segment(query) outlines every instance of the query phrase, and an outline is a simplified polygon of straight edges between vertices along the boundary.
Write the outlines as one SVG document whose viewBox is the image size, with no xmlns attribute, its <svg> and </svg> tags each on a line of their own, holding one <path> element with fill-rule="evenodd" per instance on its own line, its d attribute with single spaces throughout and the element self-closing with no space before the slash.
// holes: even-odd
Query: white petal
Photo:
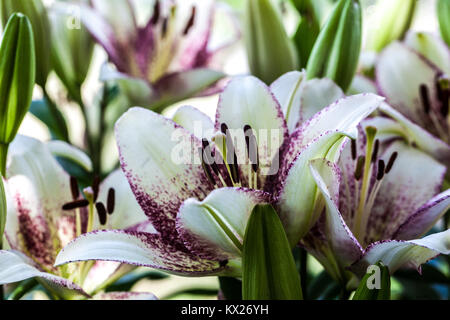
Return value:
<svg viewBox="0 0 450 320">
<path fill-rule="evenodd" d="M 176 112 L 172 118 L 172 120 L 186 129 L 200 139 L 205 138 L 210 141 L 214 133 L 214 124 L 210 118 L 205 114 L 199 110 L 191 106 L 181 106 Z"/>
<path fill-rule="evenodd" d="M 104 293 L 98 294 L 93 297 L 93 300 L 157 300 L 157 297 L 151 293 L 139 292 L 107 292 L 109 293 Z"/>
<path fill-rule="evenodd" d="M 47 144 L 49 150 L 54 156 L 66 158 L 71 160 L 79 165 L 87 171 L 90 172 L 93 170 L 92 163 L 91 159 L 81 150 L 65 142 L 61 141 L 49 141 Z"/>
</svg>

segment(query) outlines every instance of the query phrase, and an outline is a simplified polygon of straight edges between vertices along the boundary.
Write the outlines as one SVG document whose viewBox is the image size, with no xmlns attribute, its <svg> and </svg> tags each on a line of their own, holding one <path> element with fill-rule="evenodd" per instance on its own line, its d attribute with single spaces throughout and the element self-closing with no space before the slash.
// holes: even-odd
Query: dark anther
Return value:
<svg viewBox="0 0 450 320">
<path fill-rule="evenodd" d="M 249 158 L 252 165 L 252 171 L 257 172 L 259 168 L 259 154 L 257 142 L 256 137 L 253 132 L 251 126 L 247 125 L 244 128 L 245 139 L 247 148 L 247 152 L 248 158 Z"/>
<path fill-rule="evenodd" d="M 75 177 L 71 176 L 70 179 L 70 186 L 73 200 L 75 200 L 79 197 L 80 193 L 78 185 L 77 180 Z"/>
<path fill-rule="evenodd" d="M 80 200 L 77 200 L 63 205 L 62 209 L 65 211 L 68 211 L 80 208 L 85 207 L 89 205 L 89 201 L 84 199 Z"/>
<path fill-rule="evenodd" d="M 423 84 L 421 84 L 420 87 L 420 95 L 423 108 L 426 114 L 428 114 L 430 111 L 431 107 L 431 103 L 429 95 L 429 91 L 427 86 Z"/>
<path fill-rule="evenodd" d="M 199 154 L 202 166 L 202 167 L 207 178 L 210 182 L 211 184 L 215 186 L 216 184 L 215 180 L 214 180 L 212 175 L 211 172 L 210 168 L 205 162 L 203 157 L 204 151 L 202 148 L 199 148 Z"/>
<path fill-rule="evenodd" d="M 228 126 L 224 123 L 222 123 L 221 126 L 221 132 L 225 135 L 227 134 L 228 130 Z"/>
<path fill-rule="evenodd" d="M 448 116 L 449 112 L 449 105 L 450 91 L 448 81 L 450 80 L 443 77 L 442 73 L 440 73 L 436 75 L 435 81 L 435 85 L 437 94 L 437 98 L 441 104 L 440 109 L 441 115 L 445 118 Z"/>
<path fill-rule="evenodd" d="M 385 173 L 388 174 L 391 170 L 398 156 L 398 152 L 394 152 L 391 156 L 386 167 Z"/>
<path fill-rule="evenodd" d="M 194 6 L 193 5 L 191 15 L 186 26 L 184 30 L 183 35 L 187 35 L 188 34 L 190 30 L 193 26 L 195 22 L 196 11 L 196 7 Z"/>
<path fill-rule="evenodd" d="M 159 0 L 156 0 L 154 6 L 153 15 L 151 19 L 151 23 L 154 25 L 156 25 L 158 22 L 160 15 L 160 5 Z"/>
<path fill-rule="evenodd" d="M 92 188 L 93 192 L 93 201 L 95 202 L 97 200 L 99 192 L 100 178 L 99 176 L 95 176 L 93 180 Z"/>
<path fill-rule="evenodd" d="M 365 162 L 365 156 L 360 156 L 358 159 L 354 175 L 356 180 L 359 181 L 363 175 L 363 171 Z"/>
<path fill-rule="evenodd" d="M 107 212 L 105 207 L 103 203 L 99 202 L 95 204 L 97 211 L 99 219 L 101 225 L 105 225 L 107 221 Z"/>
<path fill-rule="evenodd" d="M 225 267 L 228 263 L 230 261 L 226 260 L 223 260 L 219 262 L 220 267 Z"/>
<path fill-rule="evenodd" d="M 164 18 L 162 25 L 162 33 L 161 35 L 163 39 L 166 35 L 168 26 L 168 18 L 166 18 L 168 17 Z"/>
<path fill-rule="evenodd" d="M 351 139 L 351 151 L 352 159 L 355 160 L 356 160 L 357 155 L 357 151 L 356 140 Z"/>
<path fill-rule="evenodd" d="M 379 147 L 379 143 L 380 143 L 378 139 L 376 139 L 374 147 L 374 149 L 372 157 L 372 162 L 375 163 L 378 157 Z"/>
<path fill-rule="evenodd" d="M 441 105 L 440 111 L 442 116 L 445 118 L 448 116 L 449 112 L 450 92 L 449 90 L 447 90 L 443 92 L 442 96 Z"/>
<path fill-rule="evenodd" d="M 230 171 L 231 177 L 234 183 L 239 183 L 240 181 L 240 175 L 238 165 L 237 157 L 234 146 L 233 141 L 233 139 L 230 133 L 228 126 L 224 123 L 222 123 L 221 126 L 221 131 L 226 137 L 227 157 L 226 161 L 230 169 Z"/>
<path fill-rule="evenodd" d="M 385 174 L 385 164 L 384 160 L 379 160 L 378 163 L 378 168 L 377 179 L 378 181 L 383 179 L 383 178 Z"/>
<path fill-rule="evenodd" d="M 112 214 L 114 212 L 115 206 L 115 190 L 112 188 L 110 188 L 108 192 L 107 201 L 107 210 L 108 214 Z"/>
</svg>

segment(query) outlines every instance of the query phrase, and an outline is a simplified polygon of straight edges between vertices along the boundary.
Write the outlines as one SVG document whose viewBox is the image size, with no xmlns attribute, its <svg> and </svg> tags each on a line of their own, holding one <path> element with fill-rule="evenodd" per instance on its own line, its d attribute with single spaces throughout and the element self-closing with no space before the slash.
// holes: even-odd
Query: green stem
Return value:
<svg viewBox="0 0 450 320">
<path fill-rule="evenodd" d="M 1 173 L 3 177 L 6 177 L 6 168 L 7 156 L 9 145 L 10 144 L 6 144 L 0 143 L 0 165 Z M 1 240 L 0 238 L 0 242 L 1 244 Z"/>
<path fill-rule="evenodd" d="M 300 248 L 300 275 L 301 283 L 303 294 L 303 299 L 307 301 L 307 291 L 308 293 L 307 286 L 307 269 L 308 259 L 308 255 L 306 250 L 302 248 Z"/>
<path fill-rule="evenodd" d="M 17 300 L 21 299 L 21 298 L 39 284 L 38 283 L 34 278 L 23 281 L 8 297 L 7 300 Z"/>
</svg>

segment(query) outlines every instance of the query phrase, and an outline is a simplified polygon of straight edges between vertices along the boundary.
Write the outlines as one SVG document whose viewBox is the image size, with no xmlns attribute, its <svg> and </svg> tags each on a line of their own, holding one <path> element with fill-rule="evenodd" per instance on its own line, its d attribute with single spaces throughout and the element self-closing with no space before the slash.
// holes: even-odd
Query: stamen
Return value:
<svg viewBox="0 0 450 320">
<path fill-rule="evenodd" d="M 210 169 L 210 168 L 205 162 L 203 156 L 204 152 L 203 148 L 199 148 L 199 155 L 202 163 L 202 167 L 206 176 L 210 183 L 214 186 L 216 186 L 216 183 L 212 176 Z"/>
<path fill-rule="evenodd" d="M 95 176 L 93 180 L 92 188 L 93 192 L 93 201 L 95 202 L 97 200 L 99 192 L 100 178 L 99 176 Z"/>
<path fill-rule="evenodd" d="M 65 211 L 68 211 L 76 209 L 85 207 L 89 205 L 89 201 L 85 199 L 81 199 L 83 200 L 77 200 L 63 205 L 62 209 Z"/>
<path fill-rule="evenodd" d="M 228 126 L 224 123 L 222 123 L 221 126 L 221 131 L 226 137 L 226 146 L 227 152 L 226 161 L 229 168 L 229 169 L 233 184 L 239 184 L 240 182 L 240 176 L 238 164 L 237 157 L 234 146 L 232 137 L 229 130 Z M 233 159 L 230 159 L 232 155 Z"/>
<path fill-rule="evenodd" d="M 183 35 L 187 35 L 188 34 L 190 30 L 193 26 L 195 22 L 196 12 L 196 7 L 194 6 L 193 5 L 191 15 L 186 26 L 184 30 Z"/>
<path fill-rule="evenodd" d="M 385 164 L 384 160 L 379 160 L 378 163 L 378 168 L 377 179 L 378 181 L 382 180 L 385 174 Z"/>
<path fill-rule="evenodd" d="M 230 261 L 226 260 L 223 260 L 219 262 L 219 266 L 221 267 L 225 267 L 228 263 Z"/>
<path fill-rule="evenodd" d="M 441 115 L 445 118 L 448 116 L 449 112 L 450 87 L 450 82 L 448 78 L 441 74 L 437 74 L 436 76 L 435 85 L 437 93 L 437 97 L 441 105 L 440 109 Z"/>
<path fill-rule="evenodd" d="M 352 159 L 355 160 L 356 160 L 357 155 L 357 151 L 356 140 L 351 139 L 351 151 Z"/>
<path fill-rule="evenodd" d="M 358 181 L 362 178 L 365 161 L 366 157 L 364 156 L 360 156 L 358 159 L 354 175 L 356 180 Z"/>
<path fill-rule="evenodd" d="M 398 156 L 398 152 L 394 152 L 391 156 L 386 167 L 385 174 L 388 174 L 391 170 Z"/>
<path fill-rule="evenodd" d="M 161 29 L 161 37 L 164 38 L 165 38 L 166 34 L 167 34 L 168 24 L 168 19 L 166 16 L 163 20 L 163 21 Z"/>
<path fill-rule="evenodd" d="M 115 192 L 114 188 L 110 188 L 108 192 L 107 201 L 107 211 L 110 215 L 114 212 L 115 206 Z"/>
<path fill-rule="evenodd" d="M 256 174 L 259 168 L 259 154 L 257 142 L 256 137 L 253 132 L 253 129 L 248 125 L 244 126 L 244 131 L 247 149 L 247 154 L 250 161 L 252 165 L 252 169 Z"/>
<path fill-rule="evenodd" d="M 107 221 L 107 212 L 105 207 L 103 203 L 99 202 L 95 204 L 97 211 L 99 219 L 99 221 L 101 225 L 105 225 Z"/>
<path fill-rule="evenodd" d="M 159 0 L 156 0 L 154 6 L 153 15 L 151 19 L 151 23 L 154 25 L 156 25 L 157 24 L 160 17 L 160 5 Z"/>
<path fill-rule="evenodd" d="M 427 86 L 423 84 L 421 84 L 419 89 L 420 93 L 421 100 L 423 108 L 426 114 L 428 114 L 430 111 L 431 107 L 431 103 L 429 95 L 429 91 Z"/>
<path fill-rule="evenodd" d="M 80 193 L 80 192 L 77 180 L 75 177 L 71 176 L 70 179 L 70 186 L 73 200 L 75 200 L 79 197 Z"/>
<path fill-rule="evenodd" d="M 378 157 L 379 147 L 380 142 L 379 141 L 377 138 L 375 142 L 374 149 L 372 158 L 372 162 L 375 163 Z"/>
</svg>

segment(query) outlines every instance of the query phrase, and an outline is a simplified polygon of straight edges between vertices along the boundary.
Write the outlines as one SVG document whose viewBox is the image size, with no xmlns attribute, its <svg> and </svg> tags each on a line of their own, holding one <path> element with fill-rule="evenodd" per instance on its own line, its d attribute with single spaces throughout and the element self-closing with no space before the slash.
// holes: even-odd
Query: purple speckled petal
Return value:
<svg viewBox="0 0 450 320">
<path fill-rule="evenodd" d="M 106 293 L 103 293 L 95 295 L 92 300 L 158 300 L 156 296 L 151 293 L 141 292 L 110 292 Z"/>
<path fill-rule="evenodd" d="M 0 285 L 17 282 L 31 278 L 37 278 L 46 287 L 59 296 L 67 299 L 82 295 L 88 297 L 90 297 L 80 287 L 71 281 L 53 274 L 40 271 L 32 260 L 19 252 L 2 250 L 0 253 Z"/>
<path fill-rule="evenodd" d="M 441 71 L 428 61 L 406 46 L 398 42 L 394 42 L 381 53 L 376 68 L 376 78 L 377 84 L 380 94 L 387 98 L 387 102 L 408 118 L 421 126 L 431 131 L 434 127 L 428 115 L 425 114 L 425 109 L 422 103 L 420 91 L 421 84 L 427 86 L 431 105 L 430 106 L 431 112 L 439 114 L 440 106 L 437 100 L 437 93 L 435 84 L 435 80 L 437 76 Z"/>
<path fill-rule="evenodd" d="M 8 214 L 5 234 L 12 248 L 19 251 L 25 252 L 43 267 L 52 270 L 53 262 L 57 251 L 75 237 L 75 221 L 73 212 L 64 212 L 61 207 L 66 203 L 72 201 L 69 177 L 51 154 L 46 145 L 37 140 L 18 135 L 10 146 L 8 156 L 6 191 L 8 195 Z"/>
<path fill-rule="evenodd" d="M 60 252 L 55 261 L 56 266 L 72 262 L 81 261 L 94 260 L 113 261 L 163 270 L 173 274 L 193 276 L 202 276 L 218 274 L 225 274 L 230 271 L 227 267 L 222 267 L 219 261 L 215 261 L 202 259 L 186 250 L 182 251 L 179 248 L 168 243 L 158 234 L 140 233 L 115 230 L 97 231 L 82 235 L 70 243 Z"/>
<path fill-rule="evenodd" d="M 441 187 L 446 170 L 446 168 L 431 157 L 420 151 L 407 145 L 401 141 L 397 141 L 387 148 L 381 158 L 387 163 L 390 157 L 394 152 L 398 152 L 398 157 L 391 171 L 384 177 L 369 218 L 365 241 L 365 243 L 371 243 L 375 241 L 391 239 L 394 234 L 401 225 L 415 212 L 425 203 L 439 192 Z"/>
<path fill-rule="evenodd" d="M 137 200 L 144 212 L 149 218 L 156 230 L 170 243 L 179 243 L 178 236 L 175 227 L 175 219 L 179 208 L 186 199 L 193 197 L 203 200 L 213 188 L 203 171 L 198 152 L 202 145 L 200 140 L 172 121 L 151 111 L 141 108 L 132 108 L 121 117 L 116 124 L 116 138 L 119 149 L 121 166 L 130 184 L 132 190 Z"/>
<path fill-rule="evenodd" d="M 350 270 L 360 277 L 363 277 L 366 272 L 368 266 L 376 264 L 378 261 L 382 261 L 384 265 L 388 266 L 391 274 L 401 267 L 417 268 L 420 273 L 420 265 L 430 260 L 441 254 L 450 254 L 450 230 L 434 234 L 418 240 L 404 241 L 395 240 L 378 242 L 371 245 L 366 249 L 362 258 L 351 266 Z"/>
<path fill-rule="evenodd" d="M 180 209 L 177 219 L 177 229 L 187 248 L 192 252 L 205 259 L 214 260 L 224 260 L 240 258 L 244 236 L 248 220 L 256 204 L 270 202 L 270 195 L 263 192 L 249 189 L 237 188 L 222 188 L 213 191 L 207 198 L 202 201 L 195 199 L 190 199 L 186 200 Z"/>
<path fill-rule="evenodd" d="M 363 249 L 346 224 L 337 207 L 339 199 L 339 186 L 341 182 L 341 174 L 338 166 L 322 159 L 318 159 L 310 162 L 310 169 L 320 191 L 325 201 L 326 209 L 326 214 L 325 223 L 321 224 L 322 229 L 321 233 L 325 236 L 321 239 L 314 239 L 314 237 L 309 236 L 304 243 L 308 249 L 308 243 L 313 243 L 313 252 L 319 248 L 323 251 L 329 250 L 330 254 L 326 255 L 327 260 L 333 259 L 335 263 L 331 263 L 332 267 L 329 271 L 337 280 L 345 280 L 345 275 L 342 271 L 348 266 L 361 257 Z M 331 264 L 326 262 L 325 267 Z"/>
<path fill-rule="evenodd" d="M 446 212 L 450 207 L 450 190 L 446 190 L 446 191 L 436 196 L 425 204 L 411 216 L 408 219 L 405 223 L 400 226 L 393 236 L 394 239 L 404 240 L 408 240 L 416 238 L 419 238 L 429 231 Z"/>
</svg>

